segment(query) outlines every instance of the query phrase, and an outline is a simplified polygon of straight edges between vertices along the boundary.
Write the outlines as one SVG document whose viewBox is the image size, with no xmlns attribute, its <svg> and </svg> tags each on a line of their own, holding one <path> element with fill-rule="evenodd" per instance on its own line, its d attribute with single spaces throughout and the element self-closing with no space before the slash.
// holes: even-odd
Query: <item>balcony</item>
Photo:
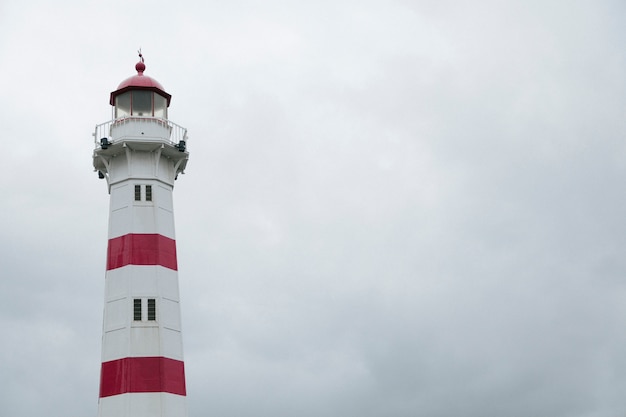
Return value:
<svg viewBox="0 0 626 417">
<path fill-rule="evenodd" d="M 157 143 L 175 146 L 181 141 L 187 142 L 187 129 L 180 126 L 166 119 L 149 117 L 135 117 L 131 116 L 116 119 L 97 125 L 94 134 L 94 142 L 96 148 L 101 148 L 101 138 L 106 138 L 110 144 L 115 144 L 120 142 L 149 143 Z"/>
<path fill-rule="evenodd" d="M 95 171 L 99 172 L 100 178 L 106 178 L 110 185 L 121 178 L 130 176 L 130 161 L 139 153 L 153 153 L 157 155 L 155 167 L 150 175 L 155 175 L 168 183 L 173 183 L 179 173 L 184 173 L 189 155 L 187 148 L 187 129 L 162 118 L 129 116 L 116 119 L 97 125 L 94 134 L 95 147 L 93 155 L 93 164 Z M 164 158 L 171 163 L 171 170 L 159 169 L 159 161 Z"/>
</svg>

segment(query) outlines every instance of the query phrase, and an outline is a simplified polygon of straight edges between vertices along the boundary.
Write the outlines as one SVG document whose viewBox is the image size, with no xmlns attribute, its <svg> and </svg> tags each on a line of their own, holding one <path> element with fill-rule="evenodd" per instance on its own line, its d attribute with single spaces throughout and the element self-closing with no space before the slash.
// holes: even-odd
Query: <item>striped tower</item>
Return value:
<svg viewBox="0 0 626 417">
<path fill-rule="evenodd" d="M 156 80 L 144 75 L 145 65 L 140 52 L 140 61 L 136 65 L 137 74 L 123 81 L 111 95 L 110 103 L 113 107 L 113 120 L 96 126 L 96 146 L 93 157 L 94 167 L 100 177 L 107 180 L 110 202 L 100 385 L 98 417 L 186 417 L 186 395 L 180 312 L 172 193 L 175 179 L 185 168 L 189 155 L 186 149 L 186 130 L 166 119 L 171 97 Z"/>
</svg>

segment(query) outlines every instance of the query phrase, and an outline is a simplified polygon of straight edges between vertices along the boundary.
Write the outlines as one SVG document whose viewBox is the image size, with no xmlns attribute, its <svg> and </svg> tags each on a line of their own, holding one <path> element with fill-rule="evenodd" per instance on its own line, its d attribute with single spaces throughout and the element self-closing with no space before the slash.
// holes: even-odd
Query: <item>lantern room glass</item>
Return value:
<svg viewBox="0 0 626 417">
<path fill-rule="evenodd" d="M 135 90 L 126 92 L 115 97 L 115 119 L 131 116 L 140 117 L 148 117 L 167 118 L 167 99 L 157 93 L 143 90 Z"/>
<path fill-rule="evenodd" d="M 156 93 L 153 94 L 154 104 L 154 117 L 157 117 L 166 119 L 167 117 L 167 102 L 166 98 Z"/>
<path fill-rule="evenodd" d="M 136 91 L 132 91 L 132 115 L 142 117 L 152 117 L 152 97 L 153 93 L 149 91 L 143 91 L 140 90 Z"/>
<path fill-rule="evenodd" d="M 115 97 L 115 119 L 130 116 L 131 112 L 131 96 L 130 92 L 126 92 Z"/>
</svg>

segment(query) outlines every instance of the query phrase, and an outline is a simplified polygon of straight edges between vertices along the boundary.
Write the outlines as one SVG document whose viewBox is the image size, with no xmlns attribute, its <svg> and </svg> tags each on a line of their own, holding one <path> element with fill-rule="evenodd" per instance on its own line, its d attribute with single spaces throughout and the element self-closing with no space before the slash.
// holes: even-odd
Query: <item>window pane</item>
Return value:
<svg viewBox="0 0 626 417">
<path fill-rule="evenodd" d="M 142 319 L 141 303 L 141 299 L 134 299 L 134 304 L 133 308 L 134 314 L 134 320 L 137 321 L 141 321 Z"/>
<path fill-rule="evenodd" d="M 134 197 L 135 201 L 141 201 L 141 186 L 139 185 L 135 185 L 134 188 Z"/>
<path fill-rule="evenodd" d="M 130 115 L 131 101 L 131 97 L 130 92 L 126 92 L 115 97 L 115 118 L 125 117 Z"/>
<path fill-rule="evenodd" d="M 152 101 L 151 103 L 152 92 L 146 91 L 132 91 L 132 115 L 137 116 L 152 117 Z"/>
<path fill-rule="evenodd" d="M 152 189 L 151 185 L 146 185 L 146 201 L 152 201 Z"/>
<path fill-rule="evenodd" d="M 148 299 L 148 320 L 152 321 L 156 320 L 156 306 L 155 299 Z"/>
<path fill-rule="evenodd" d="M 162 96 L 158 94 L 154 94 L 154 116 L 157 117 L 163 118 L 167 118 L 167 100 Z"/>
</svg>

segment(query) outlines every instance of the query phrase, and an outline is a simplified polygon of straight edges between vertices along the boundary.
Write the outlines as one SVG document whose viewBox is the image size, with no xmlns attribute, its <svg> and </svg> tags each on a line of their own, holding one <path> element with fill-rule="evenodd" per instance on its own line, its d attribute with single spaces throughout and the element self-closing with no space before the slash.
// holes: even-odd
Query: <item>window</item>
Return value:
<svg viewBox="0 0 626 417">
<path fill-rule="evenodd" d="M 115 97 L 115 119 L 128 116 L 131 114 L 131 96 L 130 92 L 126 92 Z"/>
<path fill-rule="evenodd" d="M 152 111 L 152 92 L 146 91 L 138 90 L 140 91 L 132 91 L 132 115 L 135 116 L 151 117 L 153 112 Z"/>
<path fill-rule="evenodd" d="M 140 299 L 134 299 L 133 307 L 133 312 L 134 320 L 137 321 L 141 321 L 142 319 L 142 300 Z"/>
<path fill-rule="evenodd" d="M 140 201 L 144 201 L 151 202 L 153 199 L 153 190 L 152 185 L 134 185 L 134 200 L 138 202 Z M 145 190 L 143 189 L 145 186 Z"/>
<path fill-rule="evenodd" d="M 157 117 L 163 118 L 167 118 L 167 102 L 166 98 L 160 95 L 155 93 L 153 96 L 154 104 L 154 116 Z"/>
<path fill-rule="evenodd" d="M 156 300 L 154 299 L 148 299 L 148 320 L 151 321 L 155 321 L 156 319 Z"/>
</svg>

